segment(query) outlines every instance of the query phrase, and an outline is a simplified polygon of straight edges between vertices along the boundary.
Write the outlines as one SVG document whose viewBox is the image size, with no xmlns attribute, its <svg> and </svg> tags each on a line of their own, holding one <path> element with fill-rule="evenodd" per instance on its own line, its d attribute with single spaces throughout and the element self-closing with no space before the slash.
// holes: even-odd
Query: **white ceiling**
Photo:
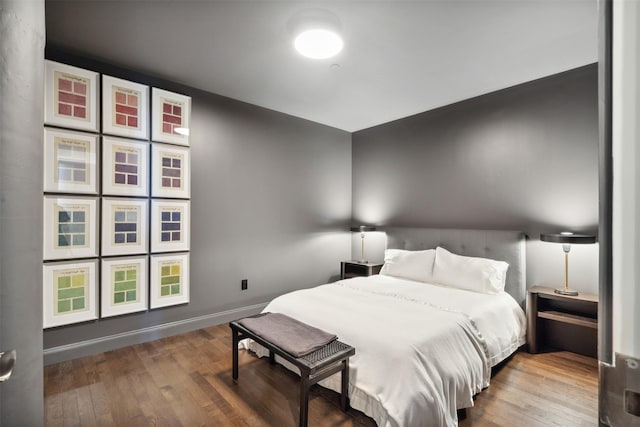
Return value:
<svg viewBox="0 0 640 427">
<path fill-rule="evenodd" d="M 218 1 L 192 0 L 154 1 L 46 0 L 47 42 L 190 86 L 352 132 L 597 61 L 597 0 L 553 0 L 343 1 Z M 286 24 L 298 11 L 317 7 L 329 11 L 341 20 L 345 47 L 337 57 L 326 60 L 312 60 L 301 57 L 294 50 Z"/>
</svg>

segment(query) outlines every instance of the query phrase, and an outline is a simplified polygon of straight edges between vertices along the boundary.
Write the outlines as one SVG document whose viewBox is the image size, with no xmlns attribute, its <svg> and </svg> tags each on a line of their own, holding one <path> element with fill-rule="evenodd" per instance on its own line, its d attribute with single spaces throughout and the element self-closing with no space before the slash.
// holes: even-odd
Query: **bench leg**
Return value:
<svg viewBox="0 0 640 427">
<path fill-rule="evenodd" d="M 349 377 L 349 368 L 348 359 L 342 361 L 343 367 L 341 374 L 341 407 L 344 412 L 348 411 L 349 405 L 348 393 Z"/>
<path fill-rule="evenodd" d="M 239 338 L 237 330 L 233 330 L 232 335 L 232 376 L 235 383 L 238 378 L 238 350 Z"/>
<path fill-rule="evenodd" d="M 301 379 L 300 395 L 299 416 L 299 427 L 307 427 L 308 419 L 308 407 L 309 393 L 310 383 L 308 375 L 302 374 L 300 379 Z"/>
<path fill-rule="evenodd" d="M 460 408 L 462 409 L 457 409 L 457 416 L 459 421 L 461 421 L 466 420 L 467 416 L 467 409 L 465 408 Z"/>
</svg>

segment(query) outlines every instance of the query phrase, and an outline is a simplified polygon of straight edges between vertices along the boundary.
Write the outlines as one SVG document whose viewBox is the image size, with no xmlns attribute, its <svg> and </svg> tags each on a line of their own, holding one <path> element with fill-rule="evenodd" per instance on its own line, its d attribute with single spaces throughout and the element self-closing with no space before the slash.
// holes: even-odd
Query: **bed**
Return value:
<svg viewBox="0 0 640 427">
<path fill-rule="evenodd" d="M 491 369 L 518 349 L 525 341 L 525 317 L 522 307 L 525 295 L 524 233 L 512 231 L 399 228 L 385 228 L 388 249 L 401 249 L 385 251 L 385 266 L 380 275 L 357 277 L 285 294 L 271 301 L 263 311 L 282 313 L 321 329 L 337 334 L 340 340 L 356 347 L 356 354 L 350 360 L 349 398 L 351 406 L 372 417 L 379 426 L 457 426 L 457 409 L 473 407 L 473 396 L 489 385 Z M 461 260 L 466 262 L 468 257 L 480 257 L 492 260 L 490 271 L 502 276 L 505 291 L 482 292 L 442 285 L 446 272 L 453 282 L 459 281 L 464 288 L 473 276 L 465 275 L 465 264 L 455 264 Z M 432 276 L 403 274 L 419 261 L 428 260 L 434 247 L 434 260 Z M 340 379 L 335 376 L 322 381 L 321 385 L 336 391 L 340 389 Z M 240 345 L 263 357 L 268 353 L 254 342 L 245 342 Z M 443 264 L 452 253 L 454 262 L 449 266 Z M 451 270 L 461 265 L 458 276 L 451 275 Z"/>
</svg>

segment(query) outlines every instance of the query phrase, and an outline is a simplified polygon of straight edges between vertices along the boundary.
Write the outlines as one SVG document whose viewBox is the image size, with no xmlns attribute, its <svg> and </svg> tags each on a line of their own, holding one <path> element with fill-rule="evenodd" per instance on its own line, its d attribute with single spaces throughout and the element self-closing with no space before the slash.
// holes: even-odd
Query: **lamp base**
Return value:
<svg viewBox="0 0 640 427">
<path fill-rule="evenodd" d="M 578 295 L 578 291 L 569 289 L 561 288 L 556 288 L 554 291 L 555 293 L 563 295 L 572 296 L 576 296 Z"/>
<path fill-rule="evenodd" d="M 362 260 L 358 260 L 358 263 L 364 264 L 368 264 L 368 260 L 360 259 Z"/>
</svg>

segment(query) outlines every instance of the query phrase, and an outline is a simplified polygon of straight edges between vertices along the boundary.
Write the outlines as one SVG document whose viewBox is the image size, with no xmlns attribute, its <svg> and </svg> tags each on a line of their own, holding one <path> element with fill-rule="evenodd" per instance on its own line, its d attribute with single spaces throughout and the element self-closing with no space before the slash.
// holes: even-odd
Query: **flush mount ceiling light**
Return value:
<svg viewBox="0 0 640 427">
<path fill-rule="evenodd" d="M 339 35 L 332 31 L 325 29 L 310 29 L 299 34 L 294 41 L 294 45 L 297 51 L 304 56 L 314 59 L 324 59 L 332 57 L 339 53 L 343 47 L 343 40 Z"/>
<path fill-rule="evenodd" d="M 330 12 L 320 9 L 312 9 L 299 12 L 291 18 L 288 24 L 289 30 L 294 38 L 294 47 L 303 56 L 314 59 L 324 59 L 332 57 L 338 54 L 342 49 L 344 45 L 340 32 L 340 24 L 338 18 Z"/>
</svg>

